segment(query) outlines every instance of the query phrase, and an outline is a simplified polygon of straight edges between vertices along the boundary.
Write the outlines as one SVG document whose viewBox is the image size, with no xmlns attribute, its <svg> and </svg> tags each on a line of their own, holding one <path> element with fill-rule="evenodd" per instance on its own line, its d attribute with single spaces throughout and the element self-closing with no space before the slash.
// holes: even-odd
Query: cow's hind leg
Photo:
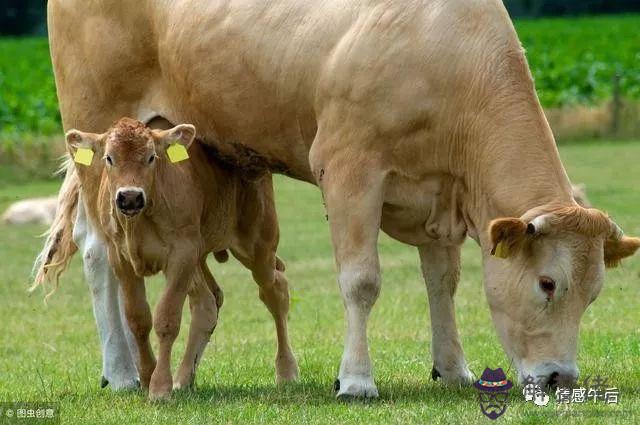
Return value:
<svg viewBox="0 0 640 425">
<path fill-rule="evenodd" d="M 344 350 L 336 386 L 338 398 L 347 399 L 355 397 L 374 398 L 379 395 L 374 381 L 368 349 L 367 334 L 367 323 L 370 312 L 379 294 L 381 283 L 377 246 L 381 217 L 384 175 L 376 162 L 369 160 L 367 155 L 327 150 L 332 153 L 328 156 L 323 155 L 320 147 L 317 152 L 312 149 L 310 157 L 312 169 L 317 177 L 325 200 L 338 272 L 338 280 L 345 308 L 346 324 L 346 333 Z"/>
<path fill-rule="evenodd" d="M 194 383 L 197 368 L 205 349 L 216 326 L 219 306 L 215 296 L 211 289 L 219 289 L 215 281 L 209 271 L 205 260 L 203 260 L 190 288 L 188 293 L 191 315 L 191 321 L 187 345 L 183 359 L 174 379 L 174 389 L 190 388 Z"/>
<path fill-rule="evenodd" d="M 422 269 L 428 293 L 432 331 L 433 379 L 441 378 L 445 384 L 470 384 L 473 380 L 473 376 L 468 368 L 460 342 L 455 318 L 454 297 L 459 278 L 460 266 L 460 246 L 446 246 L 436 243 L 419 246 L 419 251 Z"/>
</svg>

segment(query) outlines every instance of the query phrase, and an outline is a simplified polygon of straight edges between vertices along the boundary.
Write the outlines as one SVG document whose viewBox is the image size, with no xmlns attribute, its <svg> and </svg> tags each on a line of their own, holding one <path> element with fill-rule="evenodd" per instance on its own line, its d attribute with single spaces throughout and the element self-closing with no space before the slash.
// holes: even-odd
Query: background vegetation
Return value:
<svg viewBox="0 0 640 425">
<path fill-rule="evenodd" d="M 541 101 L 546 108 L 580 104 L 595 105 L 611 100 L 613 77 L 618 71 L 622 96 L 629 100 L 640 100 L 640 15 L 596 17 L 561 19 L 526 20 L 516 21 L 516 28 L 526 50 Z M 4 151 L 10 153 L 18 146 L 37 144 L 43 140 L 32 135 L 49 136 L 60 133 L 60 120 L 46 38 L 0 39 L 0 154 Z"/>
</svg>

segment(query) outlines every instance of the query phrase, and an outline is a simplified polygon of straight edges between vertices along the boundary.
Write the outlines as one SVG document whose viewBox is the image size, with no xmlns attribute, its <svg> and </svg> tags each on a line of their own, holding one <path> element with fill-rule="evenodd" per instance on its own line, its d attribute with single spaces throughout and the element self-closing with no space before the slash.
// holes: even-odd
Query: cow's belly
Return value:
<svg viewBox="0 0 640 425">
<path fill-rule="evenodd" d="M 381 227 L 383 231 L 395 239 L 408 244 L 417 246 L 436 241 L 445 245 L 458 245 L 462 243 L 466 235 L 466 228 L 461 207 L 464 194 L 464 187 L 460 180 L 448 175 L 430 175 L 417 179 L 410 178 L 396 174 L 392 174 L 387 178 L 382 216 Z"/>
</svg>

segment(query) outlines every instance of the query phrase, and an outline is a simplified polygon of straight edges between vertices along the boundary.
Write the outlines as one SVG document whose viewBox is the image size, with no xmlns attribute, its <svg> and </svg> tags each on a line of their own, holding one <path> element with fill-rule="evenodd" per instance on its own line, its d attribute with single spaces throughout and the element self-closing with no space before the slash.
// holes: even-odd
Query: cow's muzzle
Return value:
<svg viewBox="0 0 640 425">
<path fill-rule="evenodd" d="M 144 207 L 146 202 L 146 198 L 144 190 L 140 188 L 128 187 L 118 189 L 115 200 L 116 206 L 121 213 L 127 216 L 132 217 L 140 213 Z"/>
</svg>

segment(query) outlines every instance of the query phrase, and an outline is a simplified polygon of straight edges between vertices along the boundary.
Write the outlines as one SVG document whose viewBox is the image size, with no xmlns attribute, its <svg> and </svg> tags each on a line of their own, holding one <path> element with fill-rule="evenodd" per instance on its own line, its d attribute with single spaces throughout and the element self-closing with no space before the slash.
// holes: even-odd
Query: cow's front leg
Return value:
<svg viewBox="0 0 640 425">
<path fill-rule="evenodd" d="M 473 382 L 473 376 L 468 368 L 460 342 L 455 319 L 454 297 L 459 278 L 460 268 L 460 246 L 446 246 L 436 243 L 419 246 L 422 270 L 427 288 L 429 302 L 432 331 L 432 353 L 434 363 L 432 373 L 433 380 L 441 377 L 445 384 L 468 384 Z"/>
<path fill-rule="evenodd" d="M 333 157 L 330 163 L 315 167 L 326 205 L 338 271 L 338 280 L 345 308 L 346 326 L 345 346 L 336 387 L 338 399 L 355 397 L 374 398 L 379 395 L 374 382 L 368 350 L 367 335 L 367 322 L 371 309 L 378 297 L 381 286 L 377 245 L 381 216 L 383 175 L 372 163 L 355 164 L 352 160 L 340 161 Z"/>
<path fill-rule="evenodd" d="M 82 200 L 80 198 L 73 233 L 74 241 L 82 253 L 84 274 L 91 293 L 93 308 L 102 350 L 102 386 L 110 385 L 112 389 L 117 390 L 135 388 L 139 385 L 138 375 L 135 363 L 137 350 L 130 331 L 127 325 L 119 294 L 119 283 L 108 262 L 106 247 L 87 220 Z"/>
</svg>

